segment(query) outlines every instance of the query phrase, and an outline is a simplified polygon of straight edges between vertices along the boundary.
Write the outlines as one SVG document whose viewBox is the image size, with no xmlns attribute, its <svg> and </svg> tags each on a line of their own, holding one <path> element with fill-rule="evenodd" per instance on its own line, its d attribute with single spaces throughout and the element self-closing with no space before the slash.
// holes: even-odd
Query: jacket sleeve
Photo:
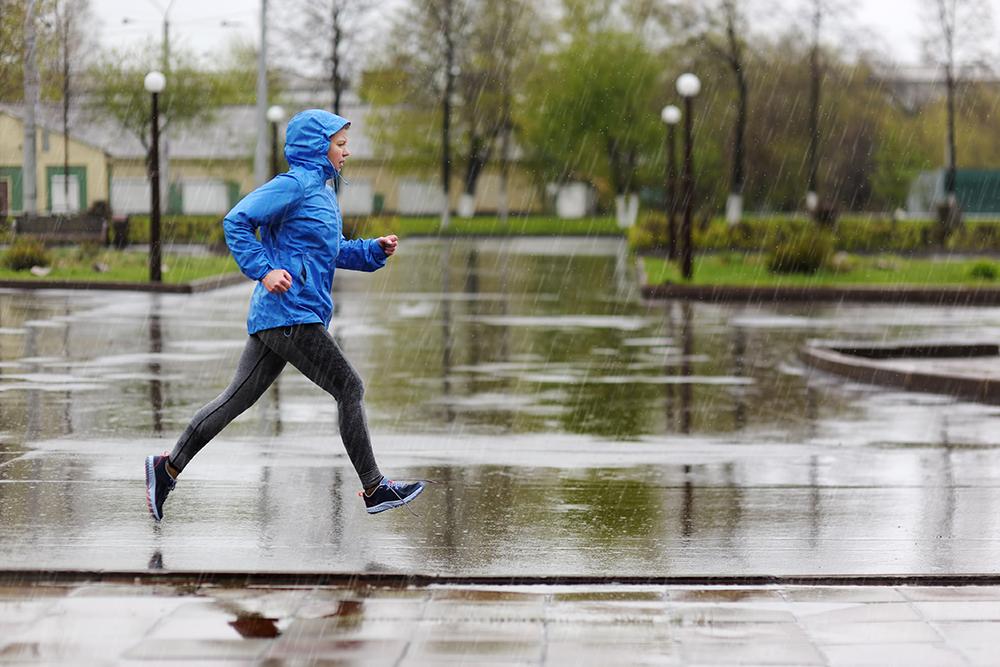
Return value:
<svg viewBox="0 0 1000 667">
<path fill-rule="evenodd" d="M 296 179 L 283 173 L 258 188 L 242 199 L 225 217 L 223 223 L 226 243 L 243 274 L 255 281 L 262 279 L 268 272 L 278 267 L 272 266 L 262 244 L 254 234 L 258 228 L 281 222 L 295 204 L 302 197 L 303 189 Z"/>
<path fill-rule="evenodd" d="M 360 239 L 348 240 L 342 236 L 338 255 L 336 261 L 336 267 L 346 269 L 372 272 L 384 266 L 387 258 L 379 243 L 374 239 Z"/>
</svg>

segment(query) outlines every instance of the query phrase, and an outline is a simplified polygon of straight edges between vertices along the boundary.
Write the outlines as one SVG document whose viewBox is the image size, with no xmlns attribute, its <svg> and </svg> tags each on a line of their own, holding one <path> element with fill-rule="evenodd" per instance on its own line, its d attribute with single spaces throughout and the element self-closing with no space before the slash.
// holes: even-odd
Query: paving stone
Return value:
<svg viewBox="0 0 1000 667">
<path fill-rule="evenodd" d="M 504 661 L 523 661 L 540 662 L 543 652 L 542 642 L 525 642 L 471 638 L 469 639 L 457 639 L 417 641 L 410 644 L 406 654 L 408 658 L 437 660 L 443 662 L 466 662 L 474 665 L 481 660 Z"/>
<path fill-rule="evenodd" d="M 42 616 L 55 605 L 57 598 L 48 599 L 0 600 L 0 623 L 20 623 L 34 621 Z"/>
<path fill-rule="evenodd" d="M 846 603 L 839 608 L 820 611 L 810 611 L 806 602 L 801 606 L 790 605 L 799 621 L 805 625 L 812 626 L 845 623 L 857 623 L 907 621 L 917 621 L 922 620 L 909 603 L 862 603 L 852 604 Z"/>
<path fill-rule="evenodd" d="M 471 602 L 449 601 L 433 601 L 427 604 L 423 610 L 421 618 L 425 620 L 446 620 L 455 619 L 503 621 L 505 619 L 530 620 L 542 620 L 546 614 L 546 608 L 542 600 L 531 602 Z"/>
<path fill-rule="evenodd" d="M 283 664 L 288 661 L 309 661 L 309 664 L 320 664 L 324 662 L 364 663 L 394 664 L 400 660 L 409 643 L 402 640 L 344 640 L 305 638 L 298 640 L 283 637 L 271 643 L 264 654 L 264 658 L 279 661 Z"/>
<path fill-rule="evenodd" d="M 624 641 L 612 644 L 604 643 L 569 641 L 550 641 L 546 644 L 544 666 L 561 667 L 567 665 L 599 665 L 603 667 L 662 666 L 684 665 L 679 646 L 667 640 L 662 642 L 638 641 L 634 642 Z"/>
<path fill-rule="evenodd" d="M 811 641 L 805 632 L 797 623 L 717 623 L 671 628 L 671 638 L 680 642 L 702 642 L 709 641 L 726 643 L 741 642 L 772 642 L 783 641 L 805 643 Z"/>
<path fill-rule="evenodd" d="M 586 643 L 600 642 L 605 643 L 622 643 L 671 642 L 676 634 L 676 627 L 669 625 L 664 618 L 662 621 L 638 623 L 571 622 L 547 622 L 544 627 L 545 637 L 550 642 L 570 642 L 574 641 Z"/>
<path fill-rule="evenodd" d="M 704 642 L 686 642 L 681 645 L 682 654 L 686 664 L 712 665 L 731 664 L 788 665 L 825 665 L 824 658 L 813 644 L 802 642 L 728 642 L 706 641 Z"/>
<path fill-rule="evenodd" d="M 975 621 L 958 621 L 956 622 L 935 622 L 931 624 L 947 643 L 967 658 L 972 664 L 981 665 L 998 665 L 998 649 L 1000 649 L 1000 622 L 992 621 L 979 622 Z"/>
<path fill-rule="evenodd" d="M 959 621 L 963 620 L 976 621 L 991 621 L 1000 620 L 1000 601 L 965 600 L 959 601 L 954 600 L 950 601 L 940 601 L 912 602 L 913 607 L 927 620 L 942 621 Z"/>
<path fill-rule="evenodd" d="M 683 626 L 690 625 L 704 625 L 716 623 L 736 623 L 740 622 L 763 623 L 786 623 L 795 621 L 795 617 L 789 611 L 777 609 L 764 609 L 758 608 L 753 605 L 727 605 L 723 604 L 707 605 L 690 603 L 670 604 L 667 610 L 667 615 L 671 623 Z"/>
<path fill-rule="evenodd" d="M 823 646 L 820 649 L 830 665 L 835 667 L 841 665 L 855 667 L 885 667 L 889 665 L 896 665 L 910 667 L 953 667 L 967 664 L 966 660 L 955 650 L 943 644 L 913 644 L 886 643 L 882 644 L 866 644 Z"/>
<path fill-rule="evenodd" d="M 416 626 L 411 637 L 413 641 L 422 641 L 445 640 L 460 638 L 491 641 L 506 641 L 526 643 L 542 643 L 546 636 L 546 627 L 542 622 L 529 620 L 481 621 L 453 621 L 433 622 L 423 621 Z"/>
<path fill-rule="evenodd" d="M 272 642 L 264 639 L 240 639 L 236 640 L 168 639 L 147 638 L 136 644 L 123 654 L 126 659 L 143 660 L 149 659 L 170 660 L 256 660 L 268 650 Z"/>
<path fill-rule="evenodd" d="M 294 619 L 283 632 L 283 636 L 297 640 L 310 638 L 315 639 L 342 640 L 408 639 L 413 636 L 420 622 L 419 619 L 392 620 L 374 619 L 361 616 L 350 617 L 309 619 Z"/>
<path fill-rule="evenodd" d="M 241 635 L 235 624 L 238 619 L 237 614 L 221 606 L 213 600 L 189 600 L 155 624 L 148 636 L 157 639 L 220 640 L 240 639 Z"/>
<path fill-rule="evenodd" d="M 1000 586 L 954 586 L 948 587 L 904 586 L 897 589 L 905 598 L 915 601 L 958 601 L 985 600 L 1000 601 Z"/>
<path fill-rule="evenodd" d="M 809 627 L 808 636 L 814 643 L 823 645 L 842 644 L 916 643 L 938 643 L 942 641 L 942 636 L 926 622 L 918 621 L 901 621 L 895 622 L 845 623 L 820 624 Z"/>
</svg>

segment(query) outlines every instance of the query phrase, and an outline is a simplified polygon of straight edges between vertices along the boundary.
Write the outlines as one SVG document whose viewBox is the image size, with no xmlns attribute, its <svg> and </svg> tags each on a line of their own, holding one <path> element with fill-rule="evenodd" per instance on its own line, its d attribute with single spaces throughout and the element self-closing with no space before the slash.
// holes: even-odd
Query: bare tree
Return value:
<svg viewBox="0 0 1000 667">
<path fill-rule="evenodd" d="M 809 94 L 808 143 L 806 159 L 807 167 L 807 178 L 805 202 L 808 212 L 819 222 L 836 214 L 832 202 L 821 206 L 819 191 L 819 176 L 820 146 L 822 139 L 822 89 L 826 73 L 823 58 L 823 35 L 831 21 L 845 14 L 849 4 L 839 0 L 810 0 L 808 8 L 809 42 Z"/>
<path fill-rule="evenodd" d="M 351 67 L 351 63 L 361 61 L 348 59 L 346 54 L 363 48 L 367 31 L 368 18 L 376 5 L 375 0 L 296 0 L 289 8 L 287 28 L 281 31 L 285 39 L 285 52 L 281 60 L 293 65 L 297 69 L 304 68 L 327 86 L 330 94 L 330 105 L 333 112 L 340 115 L 345 94 L 351 87 L 357 72 Z"/>
<path fill-rule="evenodd" d="M 500 143 L 501 178 L 506 178 L 511 136 L 514 129 L 513 110 L 515 79 L 524 62 L 524 36 L 532 34 L 532 24 L 535 16 L 530 4 L 524 0 L 510 0 L 501 3 L 483 2 L 477 9 L 477 16 L 470 33 L 467 49 L 463 52 L 457 82 L 461 106 L 460 111 L 466 137 L 464 144 L 466 150 L 463 189 L 459 204 L 459 216 L 470 217 L 475 213 L 475 197 L 478 181 L 492 157 L 493 152 Z"/>
<path fill-rule="evenodd" d="M 723 61 L 732 72 L 736 95 L 736 112 L 733 130 L 730 169 L 730 185 L 726 208 L 726 219 L 730 225 L 741 221 L 745 180 L 745 141 L 748 107 L 748 84 L 746 70 L 748 49 L 746 39 L 748 28 L 745 16 L 745 0 L 719 0 L 711 5 L 696 4 L 702 9 L 694 16 L 701 28 L 697 36 L 705 45 L 708 51 Z"/>
<path fill-rule="evenodd" d="M 961 214 L 956 192 L 957 167 L 955 113 L 957 90 L 963 71 L 978 67 L 987 68 L 983 46 L 989 36 L 992 19 L 989 5 L 982 0 L 925 0 L 929 26 L 927 37 L 924 44 L 925 55 L 930 62 L 941 67 L 946 93 L 947 126 L 946 133 L 945 201 L 939 212 L 939 221 L 941 225 L 941 241 L 945 240 L 961 222 Z"/>
</svg>

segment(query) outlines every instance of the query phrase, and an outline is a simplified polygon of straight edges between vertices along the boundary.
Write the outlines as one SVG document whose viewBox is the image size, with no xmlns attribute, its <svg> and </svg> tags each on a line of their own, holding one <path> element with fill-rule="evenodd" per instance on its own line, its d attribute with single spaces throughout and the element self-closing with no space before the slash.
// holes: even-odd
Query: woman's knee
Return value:
<svg viewBox="0 0 1000 667">
<path fill-rule="evenodd" d="M 345 378 L 342 389 L 340 401 L 359 402 L 364 400 L 365 389 L 363 381 L 360 376 L 355 373 L 351 373 Z"/>
</svg>

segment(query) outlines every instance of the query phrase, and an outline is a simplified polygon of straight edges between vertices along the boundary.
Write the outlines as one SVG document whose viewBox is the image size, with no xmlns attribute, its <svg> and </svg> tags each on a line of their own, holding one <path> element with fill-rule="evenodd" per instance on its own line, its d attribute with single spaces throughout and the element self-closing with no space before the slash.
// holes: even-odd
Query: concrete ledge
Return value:
<svg viewBox="0 0 1000 667">
<path fill-rule="evenodd" d="M 803 287 L 699 285 L 674 284 L 662 285 L 644 285 L 641 293 L 645 299 L 682 299 L 709 302 L 849 302 L 898 304 L 902 303 L 959 306 L 987 306 L 1000 305 L 1000 288 L 967 288 L 963 287 L 947 288 L 887 287 Z"/>
<path fill-rule="evenodd" d="M 240 273 L 228 273 L 201 279 L 187 283 L 168 284 L 164 283 L 100 281 L 14 280 L 0 280 L 0 288 L 30 290 L 50 289 L 55 290 L 88 290 L 133 291 L 161 293 L 174 293 L 189 294 L 207 291 L 240 283 L 249 280 Z"/>
<path fill-rule="evenodd" d="M 950 373 L 944 370 L 931 368 L 918 369 L 894 367 L 891 359 L 903 357 L 927 359 L 996 358 L 1000 352 L 1000 346 L 988 344 L 951 345 L 947 344 L 913 344 L 866 346 L 830 343 L 815 343 L 807 346 L 799 353 L 804 362 L 816 368 L 862 382 L 896 387 L 911 391 L 938 393 L 988 403 L 1000 403 L 1000 380 L 985 374 Z"/>
<path fill-rule="evenodd" d="M 207 584 L 225 586 L 349 586 L 422 587 L 433 585 L 493 585 L 497 586 L 556 585 L 612 585 L 797 586 L 1000 586 L 1000 573 L 860 575 L 721 575 L 687 576 L 652 575 L 645 576 L 507 575 L 477 576 L 350 572 L 224 571 L 144 570 L 50 570 L 8 569 L 0 571 L 0 584 L 66 584 L 89 583 L 168 584 Z"/>
</svg>

